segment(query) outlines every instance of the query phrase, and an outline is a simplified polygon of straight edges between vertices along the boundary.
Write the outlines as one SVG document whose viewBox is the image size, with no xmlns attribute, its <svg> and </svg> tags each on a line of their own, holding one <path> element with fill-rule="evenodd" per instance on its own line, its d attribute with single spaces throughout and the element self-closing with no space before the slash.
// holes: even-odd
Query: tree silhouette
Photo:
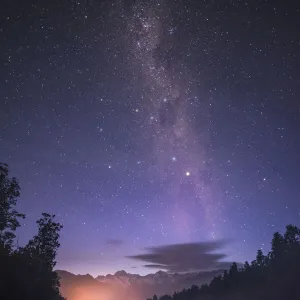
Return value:
<svg viewBox="0 0 300 300">
<path fill-rule="evenodd" d="M 43 217 L 37 221 L 38 227 L 38 233 L 33 239 L 29 241 L 27 246 L 22 250 L 29 253 L 34 256 L 38 257 L 49 269 L 53 269 L 55 267 L 56 263 L 55 259 L 57 251 L 60 245 L 58 241 L 59 239 L 59 233 L 63 226 L 58 223 L 54 222 L 55 215 L 50 215 L 46 213 L 41 214 Z"/>
<path fill-rule="evenodd" d="M 54 221 L 54 215 L 42 214 L 42 218 L 37 221 L 38 229 L 37 235 L 32 238 L 25 247 L 21 248 L 13 244 L 15 236 L 15 230 L 20 226 L 19 219 L 25 217 L 25 215 L 17 212 L 15 208 L 20 194 L 20 188 L 18 182 L 15 178 L 9 178 L 8 166 L 4 164 L 0 164 L 0 298 L 6 300 L 38 300 L 42 299 L 49 300 L 61 300 L 65 299 L 59 294 L 59 282 L 57 274 L 53 271 L 57 251 L 59 247 L 59 233 L 62 226 Z"/>
<path fill-rule="evenodd" d="M 59 297 L 59 282 L 57 274 L 53 270 L 56 264 L 55 257 L 59 246 L 59 233 L 62 228 L 62 226 L 54 221 L 54 215 L 43 213 L 42 218 L 37 221 L 38 227 L 38 234 L 31 240 L 28 243 L 25 247 L 20 249 L 20 252 L 24 257 L 28 263 L 28 268 L 31 273 L 31 277 L 34 278 L 34 283 L 31 287 L 32 292 L 30 296 L 34 299 L 64 299 Z"/>
<path fill-rule="evenodd" d="M 9 173 L 7 164 L 0 163 L 0 243 L 2 247 L 11 249 L 15 235 L 15 230 L 20 226 L 19 219 L 21 218 L 25 219 L 25 215 L 17 212 L 16 208 L 17 200 L 20 194 L 20 188 L 17 179 L 8 177 Z"/>
<path fill-rule="evenodd" d="M 257 251 L 256 259 L 250 264 L 246 261 L 243 267 L 239 268 L 237 264 L 233 263 L 228 271 L 224 270 L 224 274 L 213 278 L 211 282 L 203 285 L 199 288 L 192 287 L 176 293 L 172 296 L 172 300 L 216 300 L 220 299 L 225 300 L 237 300 L 241 299 L 246 300 L 254 299 L 261 300 L 280 300 L 284 299 L 295 300 L 300 300 L 300 290 L 298 287 L 298 283 L 300 275 L 300 229 L 292 225 L 288 225 L 284 234 L 282 235 L 278 232 L 275 233 L 271 242 L 271 251 L 265 255 L 261 249 Z M 170 299 L 168 295 L 159 298 L 159 300 Z"/>
</svg>

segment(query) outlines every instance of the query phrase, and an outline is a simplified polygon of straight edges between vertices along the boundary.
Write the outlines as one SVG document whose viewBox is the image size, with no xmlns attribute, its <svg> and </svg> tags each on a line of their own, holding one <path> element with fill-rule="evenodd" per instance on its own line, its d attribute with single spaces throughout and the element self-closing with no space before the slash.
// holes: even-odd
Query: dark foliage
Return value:
<svg viewBox="0 0 300 300">
<path fill-rule="evenodd" d="M 21 218 L 25 219 L 25 215 L 17 212 L 15 208 L 18 198 L 20 194 L 20 188 L 18 182 L 15 178 L 8 178 L 8 165 L 0 163 L 0 242 L 4 247 L 8 249 L 12 247 L 13 240 L 15 237 L 14 231 L 20 226 L 19 219 Z"/>
<path fill-rule="evenodd" d="M 15 209 L 20 192 L 20 188 L 17 179 L 8 177 L 8 167 L 4 164 L 0 164 L 0 298 L 4 300 L 42 300 L 61 300 L 65 299 L 59 294 L 59 282 L 57 274 L 53 270 L 55 263 L 56 252 L 59 246 L 58 240 L 60 231 L 62 227 L 59 223 L 54 222 L 54 215 L 42 214 L 42 218 L 37 221 L 38 229 L 38 234 L 31 239 L 25 247 L 19 247 L 14 245 L 15 231 L 20 225 L 19 218 L 25 218 L 25 215 L 18 213 Z"/>
<path fill-rule="evenodd" d="M 256 258 L 250 265 L 247 261 L 242 268 L 238 268 L 237 264 L 233 263 L 229 271 L 225 271 L 224 274 L 216 277 L 208 284 L 202 285 L 201 287 L 193 286 L 180 292 L 172 294 L 173 296 L 166 295 L 159 298 L 159 300 L 213 300 L 217 299 L 228 300 L 248 300 L 252 299 L 261 300 L 278 300 L 287 299 L 292 300 L 300 299 L 300 290 L 297 284 L 300 277 L 300 229 L 292 225 L 288 225 L 283 236 L 277 232 L 274 235 L 271 244 L 271 251 L 265 256 L 261 250 L 258 250 Z M 157 300 L 157 296 L 155 296 L 150 300 Z"/>
</svg>

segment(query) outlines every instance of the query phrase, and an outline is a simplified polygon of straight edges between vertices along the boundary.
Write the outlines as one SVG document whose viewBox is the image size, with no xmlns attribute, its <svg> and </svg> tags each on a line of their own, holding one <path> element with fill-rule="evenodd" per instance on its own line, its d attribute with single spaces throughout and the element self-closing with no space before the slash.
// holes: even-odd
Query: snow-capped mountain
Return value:
<svg viewBox="0 0 300 300">
<path fill-rule="evenodd" d="M 81 294 L 89 295 L 87 299 L 94 300 L 128 299 L 143 300 L 154 295 L 172 294 L 173 293 L 192 286 L 193 285 L 201 285 L 206 282 L 208 282 L 215 276 L 223 272 L 222 270 L 206 272 L 200 272 L 180 274 L 172 274 L 161 271 L 143 276 L 136 274 L 130 274 L 123 270 L 115 273 L 104 276 L 98 276 L 94 278 L 90 275 L 75 275 L 66 271 L 57 271 L 60 277 L 61 287 L 62 294 L 70 300 L 85 299 Z M 76 295 L 80 292 L 81 296 Z"/>
</svg>

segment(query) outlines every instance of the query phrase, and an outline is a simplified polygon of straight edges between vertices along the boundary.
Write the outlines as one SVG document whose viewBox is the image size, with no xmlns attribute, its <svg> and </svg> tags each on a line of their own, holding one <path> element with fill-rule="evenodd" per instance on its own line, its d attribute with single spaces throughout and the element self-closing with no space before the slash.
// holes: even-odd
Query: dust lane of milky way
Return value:
<svg viewBox="0 0 300 300">
<path fill-rule="evenodd" d="M 222 246 L 230 261 L 251 261 L 260 247 L 267 253 L 273 231 L 282 231 L 287 223 L 299 224 L 299 127 L 299 45 L 300 12 L 299 5 L 280 1 L 221 1 L 173 0 L 53 1 L 41 0 L 32 5 L 20 0 L 4 0 L 0 30 L 0 56 L 4 61 L 0 70 L 0 161 L 8 163 L 12 175 L 18 178 L 22 189 L 18 210 L 27 215 L 19 231 L 19 244 L 24 245 L 36 232 L 36 221 L 43 212 L 54 213 L 63 227 L 57 267 L 76 273 L 113 273 L 121 269 L 145 274 L 150 271 L 141 262 L 128 259 L 165 245 L 218 241 L 223 238 L 233 241 Z"/>
<path fill-rule="evenodd" d="M 190 119 L 187 107 L 188 102 L 196 98 L 196 90 L 189 71 L 182 61 L 170 60 L 174 55 L 175 41 L 173 35 L 176 28 L 173 19 L 171 6 L 169 1 L 140 1 L 134 7 L 128 19 L 127 30 L 128 49 L 131 56 L 131 62 L 141 75 L 144 83 L 144 97 L 140 100 L 142 108 L 147 111 L 148 117 L 145 121 L 145 126 L 142 130 L 142 134 L 148 135 L 152 142 L 153 164 L 157 170 L 165 190 L 164 198 L 169 198 L 173 203 L 171 210 L 174 217 L 174 228 L 178 234 L 183 235 L 195 227 L 196 223 L 192 215 L 185 210 L 186 206 L 195 201 L 197 214 L 203 219 L 208 237 L 216 238 L 218 234 L 217 222 L 219 218 L 219 200 L 216 193 L 217 187 L 212 175 L 212 159 L 208 156 L 209 146 L 209 135 L 204 130 L 202 136 L 197 135 L 194 128 L 195 124 L 194 120 Z"/>
</svg>

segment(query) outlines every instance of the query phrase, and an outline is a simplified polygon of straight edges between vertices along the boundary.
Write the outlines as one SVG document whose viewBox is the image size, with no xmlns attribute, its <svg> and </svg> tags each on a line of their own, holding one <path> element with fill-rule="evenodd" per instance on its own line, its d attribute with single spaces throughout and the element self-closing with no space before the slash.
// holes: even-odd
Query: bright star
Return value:
<svg viewBox="0 0 300 300">
<path fill-rule="evenodd" d="M 184 174 L 186 174 L 186 176 L 190 176 L 190 172 L 188 171 Z"/>
</svg>

